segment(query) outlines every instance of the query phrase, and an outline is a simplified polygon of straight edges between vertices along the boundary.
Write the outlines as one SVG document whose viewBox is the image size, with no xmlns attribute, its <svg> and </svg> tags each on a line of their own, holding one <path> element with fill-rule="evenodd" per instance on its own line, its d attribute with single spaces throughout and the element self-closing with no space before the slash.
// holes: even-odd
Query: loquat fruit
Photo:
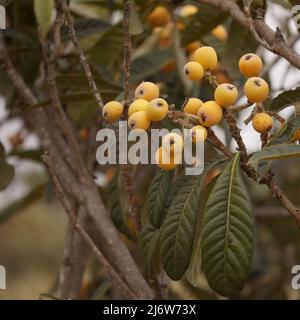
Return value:
<svg viewBox="0 0 300 320">
<path fill-rule="evenodd" d="M 263 101 L 268 97 L 269 93 L 269 88 L 268 84 L 264 79 L 257 77 L 250 77 L 246 82 L 244 86 L 244 92 L 248 100 L 249 101 L 253 103 L 258 103 Z"/>
<path fill-rule="evenodd" d="M 128 115 L 130 116 L 134 113 L 140 111 L 146 111 L 149 103 L 147 100 L 143 99 L 137 99 L 131 103 L 128 110 Z"/>
<path fill-rule="evenodd" d="M 140 99 L 138 98 L 144 99 L 148 101 L 150 101 L 159 97 L 159 87 L 155 84 L 151 82 L 141 82 L 143 83 L 139 84 L 135 91 L 135 99 Z"/>
<path fill-rule="evenodd" d="M 198 41 L 193 41 L 195 42 L 192 42 L 187 45 L 186 46 L 185 48 L 188 53 L 191 53 L 197 50 L 201 45 L 202 44 Z"/>
<path fill-rule="evenodd" d="M 151 123 L 151 122 L 147 116 L 147 112 L 145 111 L 139 111 L 134 113 L 129 117 L 128 122 L 128 127 L 133 130 L 134 129 L 140 129 L 147 130 L 149 127 Z"/>
<path fill-rule="evenodd" d="M 214 48 L 208 46 L 204 46 L 199 48 L 194 52 L 193 57 L 193 58 L 196 62 L 200 63 L 205 70 L 213 70 L 217 67 L 218 63 L 218 60 L 216 52 Z"/>
<path fill-rule="evenodd" d="M 238 91 L 236 87 L 234 85 L 226 83 L 223 83 L 216 88 L 214 95 L 215 100 L 220 106 L 225 107 L 234 105 L 238 97 Z"/>
<path fill-rule="evenodd" d="M 188 102 L 185 105 L 183 109 L 184 112 L 190 114 L 197 116 L 199 108 L 200 108 L 203 103 L 203 101 L 197 98 L 189 98 Z"/>
<path fill-rule="evenodd" d="M 262 112 L 261 113 L 257 113 L 253 118 L 252 121 L 252 125 L 255 130 L 260 133 L 265 133 L 272 129 L 273 125 L 273 118 L 269 114 Z"/>
<path fill-rule="evenodd" d="M 208 127 L 218 124 L 222 119 L 223 115 L 223 111 L 222 108 L 217 102 L 213 101 L 207 101 L 199 108 L 198 113 L 199 120 L 201 125 Z"/>
<path fill-rule="evenodd" d="M 239 69 L 241 73 L 242 74 L 247 77 L 253 77 L 258 76 L 261 70 L 262 70 L 263 64 L 261 58 L 257 55 L 253 53 L 249 53 L 242 56 L 239 61 Z"/>
<path fill-rule="evenodd" d="M 169 12 L 166 7 L 162 6 L 158 6 L 148 15 L 147 20 L 153 27 L 162 26 L 163 26 L 170 22 L 171 21 L 171 17 Z"/>
<path fill-rule="evenodd" d="M 203 78 L 204 74 L 204 70 L 202 66 L 202 65 L 197 62 L 195 62 L 191 61 L 193 62 L 188 62 L 184 67 L 184 72 L 188 79 L 193 80 L 200 80 Z"/>
<path fill-rule="evenodd" d="M 181 154 L 179 155 L 175 155 L 171 153 L 166 151 L 161 147 L 156 151 L 155 156 L 155 161 L 159 168 L 165 171 L 169 171 L 174 169 L 180 162 L 179 159 L 180 161 Z"/>
<path fill-rule="evenodd" d="M 163 120 L 166 116 L 168 112 L 169 108 L 168 104 L 165 100 L 161 98 L 159 98 L 151 100 L 147 107 L 147 115 L 150 120 L 155 121 L 159 121 Z"/>
<path fill-rule="evenodd" d="M 179 15 L 182 17 L 189 17 L 197 13 L 199 9 L 196 5 L 188 4 L 186 5 L 185 5 L 180 8 Z"/>
<path fill-rule="evenodd" d="M 222 25 L 218 25 L 218 26 L 214 28 L 211 32 L 213 36 L 217 38 L 219 40 L 223 42 L 225 42 L 227 40 L 228 36 L 228 32 L 226 28 Z"/>
<path fill-rule="evenodd" d="M 162 146 L 164 150 L 173 154 L 177 154 L 182 152 L 183 148 L 183 140 L 182 136 L 176 133 L 169 133 L 164 136 L 162 140 Z"/>
<path fill-rule="evenodd" d="M 204 142 L 207 138 L 207 129 L 204 127 L 200 125 L 195 125 L 197 126 L 192 127 L 190 133 L 191 131 L 192 141 L 195 145 L 198 142 Z"/>
<path fill-rule="evenodd" d="M 103 106 L 102 113 L 104 119 L 108 122 L 114 122 L 118 120 L 121 116 L 123 112 L 124 106 L 120 102 L 116 101 L 110 101 Z"/>
</svg>

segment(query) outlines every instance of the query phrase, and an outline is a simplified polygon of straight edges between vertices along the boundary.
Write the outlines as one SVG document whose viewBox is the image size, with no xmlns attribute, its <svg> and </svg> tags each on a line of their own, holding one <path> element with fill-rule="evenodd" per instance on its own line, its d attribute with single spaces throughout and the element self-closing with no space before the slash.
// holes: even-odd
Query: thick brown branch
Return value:
<svg viewBox="0 0 300 320">
<path fill-rule="evenodd" d="M 86 232 L 78 222 L 76 215 L 73 210 L 72 206 L 66 195 L 60 182 L 51 163 L 49 155 L 46 152 L 42 157 L 44 163 L 47 168 L 54 189 L 56 194 L 60 200 L 65 210 L 69 217 L 69 219 L 75 229 L 86 243 L 93 253 L 99 262 L 104 268 L 111 276 L 120 290 L 127 298 L 132 299 L 137 299 L 137 297 L 120 277 L 118 273 L 114 269 L 98 249 L 92 239 Z"/>
<path fill-rule="evenodd" d="M 247 29 L 252 33 L 257 41 L 257 34 L 261 40 L 260 43 L 267 49 L 274 53 L 279 55 L 284 58 L 297 68 L 300 69 L 300 55 L 295 52 L 292 48 L 290 48 L 280 33 L 279 28 L 275 32 L 266 24 L 262 18 L 258 17 L 257 19 L 253 20 L 245 15 L 241 10 L 239 6 L 233 1 L 229 0 L 198 0 L 199 3 L 203 3 L 210 4 L 218 8 L 222 11 L 226 12 L 230 14 L 234 20 Z"/>
</svg>

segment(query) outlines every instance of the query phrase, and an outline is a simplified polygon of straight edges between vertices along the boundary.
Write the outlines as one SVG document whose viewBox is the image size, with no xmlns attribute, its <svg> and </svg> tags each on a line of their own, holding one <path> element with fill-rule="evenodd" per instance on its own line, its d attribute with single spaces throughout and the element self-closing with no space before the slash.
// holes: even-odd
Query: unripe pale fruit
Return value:
<svg viewBox="0 0 300 320">
<path fill-rule="evenodd" d="M 186 46 L 185 48 L 188 53 L 191 53 L 197 50 L 201 45 L 202 44 L 198 41 L 193 41 L 195 42 L 192 42 L 187 45 Z"/>
<path fill-rule="evenodd" d="M 159 167 L 160 168 L 165 171 L 169 171 L 175 168 L 180 161 L 181 154 L 177 156 L 164 150 L 161 146 L 156 152 L 155 155 L 155 161 L 156 163 Z"/>
<path fill-rule="evenodd" d="M 183 149 L 183 140 L 182 136 L 176 133 L 170 133 L 166 135 L 165 135 L 162 140 L 162 146 L 165 151 L 175 154 L 181 153 Z"/>
<path fill-rule="evenodd" d="M 183 109 L 184 112 L 190 114 L 197 116 L 198 115 L 198 111 L 201 106 L 203 103 L 203 101 L 197 98 L 189 98 L 188 102 L 186 104 Z"/>
<path fill-rule="evenodd" d="M 249 101 L 253 103 L 258 103 L 263 101 L 268 97 L 269 93 L 269 88 L 268 84 L 264 79 L 257 77 L 252 77 L 247 80 L 244 86 L 244 92 L 248 100 Z"/>
<path fill-rule="evenodd" d="M 189 4 L 182 6 L 182 7 L 179 12 L 179 15 L 182 17 L 188 17 L 193 15 L 197 13 L 199 9 L 197 6 L 190 4 Z"/>
<path fill-rule="evenodd" d="M 143 99 L 138 99 L 136 100 L 130 104 L 128 111 L 128 115 L 130 116 L 134 113 L 140 111 L 146 111 L 149 103 L 147 100 Z"/>
<path fill-rule="evenodd" d="M 162 98 L 158 98 L 151 101 L 150 102 L 147 107 L 147 115 L 150 120 L 155 121 L 159 121 L 165 118 L 168 112 L 169 107 L 167 102 L 163 99 Z"/>
<path fill-rule="evenodd" d="M 201 125 L 208 127 L 218 124 L 222 119 L 223 115 L 223 111 L 221 106 L 217 103 L 214 101 L 207 101 L 199 108 L 198 113 L 199 120 Z"/>
<path fill-rule="evenodd" d="M 147 21 L 154 27 L 167 25 L 166 24 L 171 21 L 171 17 L 169 11 L 163 6 L 157 6 L 149 15 L 147 18 Z"/>
<path fill-rule="evenodd" d="M 159 97 L 159 89 L 157 85 L 151 82 L 143 82 L 136 88 L 135 93 L 135 99 L 144 99 L 148 101 L 150 101 Z"/>
<path fill-rule="evenodd" d="M 253 77 L 258 76 L 262 69 L 263 65 L 261 58 L 257 55 L 253 53 L 248 53 L 241 57 L 239 61 L 239 69 L 242 74 L 247 77 Z"/>
<path fill-rule="evenodd" d="M 193 142 L 195 144 L 199 142 L 204 142 L 207 138 L 207 129 L 204 127 L 200 125 L 197 125 L 191 128 L 192 143 Z"/>
<path fill-rule="evenodd" d="M 252 122 L 253 127 L 257 132 L 261 133 L 265 133 L 272 129 L 273 125 L 273 118 L 269 115 L 266 113 L 265 113 L 261 112 L 263 113 L 258 113 L 253 117 Z"/>
<path fill-rule="evenodd" d="M 205 70 L 213 70 L 217 67 L 218 61 L 217 55 L 215 50 L 214 49 L 214 48 L 207 46 L 203 46 L 195 51 L 193 55 L 193 59 L 197 62 L 200 63 Z"/>
<path fill-rule="evenodd" d="M 217 39 L 223 42 L 225 42 L 226 41 L 228 37 L 228 33 L 226 28 L 222 25 L 218 25 L 218 26 L 214 28 L 211 32 Z"/>
<path fill-rule="evenodd" d="M 193 80 L 200 80 L 203 78 L 204 74 L 204 70 L 201 64 L 197 62 L 191 61 L 193 62 L 188 62 L 184 67 L 184 72 L 188 79 Z"/>
<path fill-rule="evenodd" d="M 217 103 L 223 107 L 231 106 L 234 105 L 238 97 L 238 92 L 237 88 L 233 85 L 231 84 L 226 83 L 219 85 L 216 89 L 214 95 L 214 97 Z"/>
<path fill-rule="evenodd" d="M 147 112 L 145 111 L 139 111 L 134 113 L 129 117 L 128 122 L 128 127 L 131 129 L 140 129 L 147 130 L 149 127 L 151 123 L 151 122 L 147 116 Z"/>
<path fill-rule="evenodd" d="M 116 101 L 110 101 L 103 106 L 102 113 L 104 119 L 108 122 L 114 122 L 118 120 L 122 114 L 123 112 L 124 107 L 123 106 L 120 102 Z"/>
</svg>

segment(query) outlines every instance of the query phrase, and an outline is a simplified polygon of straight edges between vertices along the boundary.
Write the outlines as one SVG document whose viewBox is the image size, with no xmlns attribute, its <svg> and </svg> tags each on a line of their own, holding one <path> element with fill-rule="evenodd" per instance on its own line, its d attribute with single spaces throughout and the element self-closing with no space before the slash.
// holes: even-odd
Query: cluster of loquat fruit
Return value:
<svg viewBox="0 0 300 320">
<path fill-rule="evenodd" d="M 236 87 L 230 83 L 222 83 L 216 87 L 214 94 L 214 100 L 204 102 L 197 98 L 189 98 L 182 109 L 184 113 L 198 118 L 199 124 L 191 128 L 191 134 L 193 143 L 199 142 L 199 139 L 206 140 L 207 136 L 207 132 L 206 127 L 210 127 L 219 124 L 223 117 L 223 110 L 235 104 L 238 98 L 238 91 Z M 151 82 L 143 82 L 135 89 L 135 100 L 129 105 L 128 112 L 128 126 L 131 130 L 138 129 L 147 130 L 150 126 L 152 121 L 161 121 L 166 117 L 169 111 L 169 106 L 167 101 L 159 97 L 160 93 L 159 87 L 155 84 Z M 269 87 L 266 81 L 258 76 L 263 66 L 261 59 L 255 54 L 249 53 L 240 58 L 239 65 L 240 72 L 245 76 L 249 77 L 244 86 L 244 93 L 250 103 L 261 103 L 268 97 L 269 91 Z M 194 61 L 188 62 L 184 67 L 184 71 L 187 77 L 191 80 L 200 80 L 204 77 L 205 73 L 213 70 L 217 67 L 218 59 L 215 50 L 211 47 L 204 46 L 199 48 L 194 52 L 193 57 Z M 180 156 L 183 149 L 183 140 L 181 136 L 175 133 L 171 133 L 163 137 L 162 145 L 156 153 L 156 161 L 160 168 L 164 170 L 173 170 L 178 162 L 176 156 Z M 121 102 L 115 101 L 106 103 L 103 109 L 103 116 L 106 121 L 113 122 L 119 120 L 122 115 L 124 110 L 124 106 Z M 254 129 L 260 133 L 267 133 L 273 126 L 273 119 L 268 113 L 260 112 L 253 117 L 252 124 Z M 165 152 L 170 152 L 170 160 L 166 164 L 162 160 Z"/>
<path fill-rule="evenodd" d="M 229 81 L 220 81 L 215 77 L 214 88 L 214 100 L 204 102 L 198 98 L 192 97 L 186 100 L 182 109 L 182 113 L 192 117 L 200 123 L 189 129 L 193 143 L 206 141 L 208 135 L 207 128 L 220 123 L 227 108 L 234 106 L 239 96 L 237 88 Z M 160 91 L 159 86 L 151 82 L 142 82 L 135 90 L 135 99 L 128 107 L 128 127 L 132 130 L 140 129 L 147 130 L 150 126 L 152 121 L 157 122 L 166 118 L 171 108 L 166 100 L 160 97 Z M 259 110 L 263 110 L 262 104 L 269 95 L 269 87 L 267 82 L 259 76 L 263 66 L 261 58 L 252 52 L 242 56 L 239 61 L 239 69 L 242 75 L 248 78 L 244 85 L 244 93 L 249 105 L 256 104 L 260 106 Z M 200 42 L 196 41 L 189 44 L 186 49 L 190 61 L 184 67 L 184 72 L 187 78 L 193 81 L 199 81 L 204 78 L 211 79 L 214 73 L 218 68 L 218 58 L 215 49 L 209 46 L 202 46 Z M 182 136 L 175 133 L 170 133 L 162 138 L 162 145 L 155 154 L 156 162 L 162 170 L 173 170 L 179 162 L 177 157 L 181 157 L 184 145 Z M 167 8 L 163 6 L 157 6 L 146 19 L 152 25 L 154 33 L 160 32 L 162 36 L 169 35 L 169 26 L 171 22 L 171 17 Z M 265 112 L 259 111 L 252 117 L 252 126 L 258 133 L 267 134 L 273 127 L 273 117 Z M 108 122 L 114 122 L 120 119 L 124 110 L 124 104 L 116 100 L 106 103 L 103 109 L 103 117 Z M 179 15 L 184 18 L 197 14 L 199 7 L 192 5 L 186 5 L 180 8 Z M 212 30 L 212 34 L 221 41 L 225 41 L 227 37 L 227 30 L 221 25 Z M 295 134 L 294 141 L 300 139 L 300 128 Z M 169 154 L 165 159 L 165 153 Z M 180 30 L 180 25 L 176 26 Z M 165 162 L 166 158 L 170 161 Z"/>
</svg>

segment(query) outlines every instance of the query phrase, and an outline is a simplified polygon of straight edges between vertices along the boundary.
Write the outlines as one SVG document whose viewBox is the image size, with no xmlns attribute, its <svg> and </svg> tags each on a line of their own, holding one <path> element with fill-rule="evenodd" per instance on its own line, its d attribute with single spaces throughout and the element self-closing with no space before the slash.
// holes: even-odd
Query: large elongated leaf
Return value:
<svg viewBox="0 0 300 320">
<path fill-rule="evenodd" d="M 117 172 L 112 180 L 109 185 L 108 188 L 109 210 L 110 209 L 111 218 L 118 230 L 129 238 L 133 238 L 128 227 L 126 220 L 126 214 L 124 211 L 124 203 L 122 206 L 120 193 L 119 173 Z"/>
<path fill-rule="evenodd" d="M 76 33 L 77 38 L 81 39 L 82 38 L 90 35 L 96 33 L 102 33 L 108 30 L 111 26 L 109 23 L 103 20 L 91 18 L 83 18 L 79 19 L 74 22 L 74 26 Z M 62 30 L 62 40 L 65 41 L 69 39 L 69 36 L 67 28 L 66 28 Z"/>
<path fill-rule="evenodd" d="M 59 87 L 62 88 L 66 88 L 81 91 L 85 90 L 90 88 L 90 86 L 87 79 L 85 75 L 83 74 L 76 73 L 72 74 L 73 73 L 69 74 L 58 75 L 56 78 L 56 82 Z M 122 90 L 121 87 L 116 84 L 107 82 L 107 81 L 98 76 L 94 76 L 94 79 L 100 91 L 116 91 L 116 93 L 120 92 Z"/>
<path fill-rule="evenodd" d="M 0 191 L 4 190 L 10 183 L 14 177 L 15 171 L 13 166 L 9 164 L 4 161 L 0 161 Z"/>
<path fill-rule="evenodd" d="M 236 22 L 232 20 L 230 27 L 229 33 L 229 37 L 226 43 L 225 51 L 222 57 L 221 64 L 223 68 L 229 72 L 230 76 L 234 79 L 240 77 L 240 74 L 238 66 L 238 62 L 241 56 L 247 53 L 251 52 L 255 52 L 258 46 L 257 42 L 253 38 L 250 33 L 249 30 L 241 26 Z"/>
<path fill-rule="evenodd" d="M 241 176 L 240 167 L 240 155 L 236 154 L 223 170 L 211 192 L 205 207 L 202 224 L 201 241 L 201 246 L 202 266 L 209 284 L 215 291 L 224 296 L 233 296 L 239 293 L 243 287 L 248 275 L 251 263 L 254 246 L 254 224 L 249 197 Z"/>
<path fill-rule="evenodd" d="M 182 32 L 182 41 L 183 45 L 185 45 L 196 40 L 198 40 L 208 33 L 215 27 L 224 21 L 228 16 L 227 14 L 222 12 L 218 10 L 213 6 L 208 4 L 200 4 L 199 7 L 199 12 L 191 17 L 188 22 L 185 28 Z"/>
<path fill-rule="evenodd" d="M 154 265 L 155 260 L 157 260 L 159 251 L 158 250 L 159 244 L 160 230 L 155 228 L 152 224 L 148 221 L 144 226 L 140 234 L 139 241 L 139 246 L 141 250 L 142 254 L 144 258 L 144 263 L 146 271 L 147 272 L 149 272 Z"/>
<path fill-rule="evenodd" d="M 278 111 L 282 110 L 287 107 L 294 105 L 300 102 L 300 87 L 297 87 L 297 88 L 293 90 L 289 90 L 282 93 L 273 99 L 269 107 L 270 110 L 278 112 Z"/>
<path fill-rule="evenodd" d="M 160 49 L 148 53 L 140 57 L 133 61 L 131 71 L 131 82 L 135 83 L 148 77 L 159 71 L 173 56 L 172 49 Z"/>
<path fill-rule="evenodd" d="M 249 161 L 250 166 L 251 165 L 257 170 L 260 161 L 265 160 L 273 160 L 284 159 L 300 157 L 300 145 L 292 144 L 275 144 L 277 145 L 273 145 L 266 147 L 262 150 L 257 152 L 252 155 Z"/>
<path fill-rule="evenodd" d="M 198 287 L 198 282 L 202 275 L 201 268 L 201 228 L 202 216 L 202 212 L 208 199 L 210 193 L 215 184 L 216 181 L 218 177 L 216 175 L 202 193 L 202 195 L 200 199 L 200 213 L 197 217 L 196 230 L 194 242 L 193 253 L 189 268 L 186 274 L 187 279 L 194 287 Z"/>
<path fill-rule="evenodd" d="M 164 215 L 164 211 L 169 192 L 171 188 L 173 176 L 173 171 L 169 171 L 167 172 L 160 170 L 155 176 L 149 188 L 146 205 L 147 205 L 148 216 L 149 220 L 154 227 L 159 228 Z"/>
<path fill-rule="evenodd" d="M 291 141 L 294 135 L 295 131 L 299 128 L 300 128 L 300 115 L 299 117 L 295 117 L 289 120 L 280 130 L 270 141 L 269 143 L 270 145 L 274 144 L 278 144 L 287 143 Z"/>
<path fill-rule="evenodd" d="M 160 254 L 162 263 L 165 270 L 169 277 L 174 280 L 178 280 L 182 278 L 189 266 L 193 251 L 194 242 L 197 223 L 197 217 L 199 214 L 199 199 L 205 174 L 191 176 L 184 176 L 182 182 L 181 180 L 182 186 L 177 192 L 177 194 L 171 204 L 163 223 L 161 232 L 160 245 Z M 218 164 L 221 160 L 217 160 L 206 169 L 207 170 L 213 166 Z"/>
<path fill-rule="evenodd" d="M 76 103 L 82 101 L 94 101 L 94 97 L 93 93 L 89 92 L 75 92 L 77 93 L 64 94 L 60 96 L 61 102 L 64 103 Z M 52 100 L 50 99 L 44 99 L 46 100 L 41 101 L 37 104 L 33 106 L 32 106 L 28 109 L 31 109 L 39 107 L 44 107 L 48 106 L 52 104 Z M 104 96 L 109 97 L 107 96 L 115 97 L 116 95 L 116 91 L 112 90 L 102 91 L 103 95 Z"/>
<path fill-rule="evenodd" d="M 45 34 L 47 33 L 50 26 L 51 20 L 52 15 L 54 7 L 54 0 L 34 0 L 34 11 L 36 18 L 37 21 L 41 28 L 41 31 Z"/>
<path fill-rule="evenodd" d="M 133 35 L 137 35 L 143 32 L 144 30 L 143 24 L 142 23 L 138 12 L 135 5 L 134 0 L 130 0 L 131 9 L 130 22 L 130 33 Z"/>
<path fill-rule="evenodd" d="M 105 32 L 103 34 L 101 38 L 90 52 L 90 61 L 97 66 L 98 65 L 107 66 L 115 63 L 119 58 L 120 62 L 121 60 L 123 48 L 123 38 L 124 34 L 123 29 L 121 25 L 117 25 L 112 27 Z"/>
</svg>

